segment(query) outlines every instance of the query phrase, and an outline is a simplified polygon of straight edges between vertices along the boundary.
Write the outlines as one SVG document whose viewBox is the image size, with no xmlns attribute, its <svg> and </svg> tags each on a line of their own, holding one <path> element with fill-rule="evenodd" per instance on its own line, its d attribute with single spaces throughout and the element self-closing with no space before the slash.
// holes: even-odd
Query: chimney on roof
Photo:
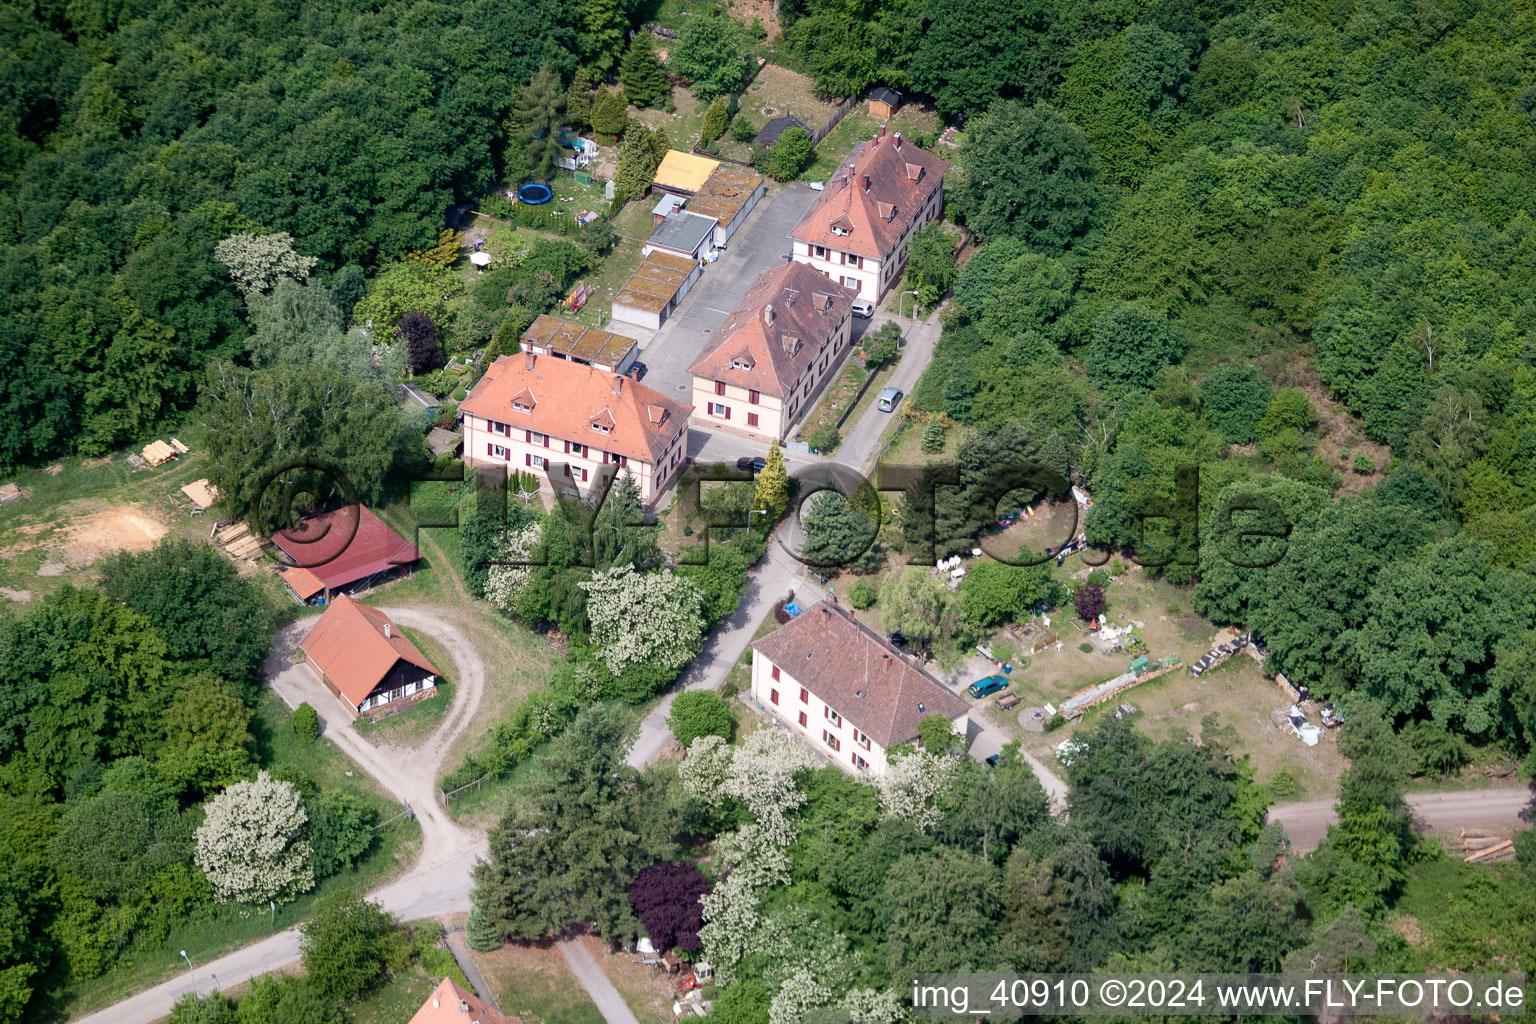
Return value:
<svg viewBox="0 0 1536 1024">
<path fill-rule="evenodd" d="M 390 622 L 384 622 L 383 632 L 385 639 L 390 639 L 392 635 L 392 627 Z"/>
<path fill-rule="evenodd" d="M 880 140 L 880 132 L 878 131 L 872 136 L 872 147 L 878 147 Z"/>
<path fill-rule="evenodd" d="M 772 326 L 775 319 L 775 312 L 773 304 L 769 303 L 764 305 L 763 314 L 763 318 L 765 325 Z"/>
<path fill-rule="evenodd" d="M 534 367 L 535 359 L 535 354 L 530 350 L 525 353 L 525 370 L 532 371 Z"/>
<path fill-rule="evenodd" d="M 893 136 L 893 144 L 898 151 L 900 150 L 902 143 L 902 136 L 900 132 L 896 132 Z"/>
<path fill-rule="evenodd" d="M 623 375 L 615 374 L 612 377 L 612 393 L 615 395 L 621 395 Z"/>
<path fill-rule="evenodd" d="M 461 1013 L 467 1015 L 469 1011 L 469 1005 L 466 1000 L 461 998 L 459 1006 Z"/>
<path fill-rule="evenodd" d="M 867 194 L 871 191 L 871 181 L 868 174 L 862 174 L 862 182 L 863 192 Z"/>
</svg>

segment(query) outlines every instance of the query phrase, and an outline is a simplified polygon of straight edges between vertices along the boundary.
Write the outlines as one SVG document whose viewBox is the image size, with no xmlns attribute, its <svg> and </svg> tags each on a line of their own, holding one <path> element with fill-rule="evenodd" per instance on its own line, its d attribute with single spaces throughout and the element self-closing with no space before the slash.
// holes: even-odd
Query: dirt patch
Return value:
<svg viewBox="0 0 1536 1024">
<path fill-rule="evenodd" d="M 769 0 L 728 0 L 727 9 L 731 17 L 748 26 L 755 20 L 761 22 L 769 39 L 782 39 L 782 29 L 776 14 L 775 4 Z"/>
<path fill-rule="evenodd" d="M 1400 914 L 1395 916 L 1388 922 L 1388 926 L 1404 938 L 1410 945 L 1421 946 L 1425 944 L 1425 937 L 1422 929 L 1416 917 L 1406 914 Z"/>
<path fill-rule="evenodd" d="M 34 595 L 30 590 L 15 589 L 4 587 L 0 587 L 0 596 L 15 602 L 26 602 L 32 600 Z"/>
<path fill-rule="evenodd" d="M 1298 387 L 1306 393 L 1317 414 L 1318 455 L 1333 466 L 1342 478 L 1341 492 L 1355 494 L 1381 479 L 1392 458 L 1391 448 L 1372 441 L 1365 436 L 1360 420 L 1330 394 L 1309 362 L 1298 360 L 1286 366 L 1277 376 L 1277 384 Z M 1371 460 L 1373 472 L 1356 472 L 1354 460 L 1362 455 Z"/>
<path fill-rule="evenodd" d="M 673 976 L 663 970 L 638 963 L 634 954 L 611 950 L 606 943 L 594 936 L 584 935 L 579 939 L 587 948 L 603 971 L 639 1020 L 665 1020 L 670 1016 L 674 983 L 681 975 Z"/>
<path fill-rule="evenodd" d="M 805 76 L 776 65 L 768 64 L 763 67 L 757 77 L 740 99 L 740 106 L 759 127 L 764 119 L 784 115 L 797 117 L 814 131 L 828 119 L 836 108 L 836 104 L 822 99 L 816 95 L 813 81 Z M 771 109 L 771 114 L 764 112 Z"/>
<path fill-rule="evenodd" d="M 56 577 L 61 576 L 70 568 L 67 564 L 60 562 L 50 560 L 44 562 L 42 566 L 37 570 L 37 575 L 43 577 Z"/>
<path fill-rule="evenodd" d="M 71 523 L 65 530 L 62 552 L 69 563 L 76 567 L 86 566 L 107 555 L 123 551 L 136 552 L 152 549 L 170 529 L 164 522 L 141 509 L 129 506 L 118 506 L 83 518 Z"/>
</svg>

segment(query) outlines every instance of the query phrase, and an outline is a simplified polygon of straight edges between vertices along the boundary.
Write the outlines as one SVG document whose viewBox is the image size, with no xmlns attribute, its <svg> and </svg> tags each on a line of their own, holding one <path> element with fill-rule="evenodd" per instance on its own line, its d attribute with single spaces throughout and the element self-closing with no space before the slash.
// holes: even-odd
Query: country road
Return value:
<svg viewBox="0 0 1536 1024">
<path fill-rule="evenodd" d="M 1505 827 L 1531 822 L 1536 790 L 1529 786 L 1509 786 L 1487 789 L 1411 794 L 1406 798 L 1419 825 L 1426 829 L 1466 827 L 1478 828 Z M 1269 819 L 1284 825 L 1297 852 L 1308 852 L 1316 848 L 1325 835 L 1327 826 L 1337 821 L 1333 799 L 1277 805 L 1271 808 Z"/>
</svg>

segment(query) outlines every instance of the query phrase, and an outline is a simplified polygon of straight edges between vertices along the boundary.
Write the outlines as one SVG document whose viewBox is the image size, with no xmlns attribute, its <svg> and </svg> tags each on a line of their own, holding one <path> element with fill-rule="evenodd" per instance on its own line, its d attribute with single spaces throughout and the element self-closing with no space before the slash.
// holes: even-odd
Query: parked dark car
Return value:
<svg viewBox="0 0 1536 1024">
<path fill-rule="evenodd" d="M 974 698 L 983 698 L 1004 689 L 1008 686 L 1008 679 L 1002 675 L 991 675 L 973 682 L 966 691 Z"/>
<path fill-rule="evenodd" d="M 627 372 L 636 381 L 642 381 L 649 369 L 644 362 L 636 361 L 631 364 Z"/>
<path fill-rule="evenodd" d="M 750 470 L 757 473 L 766 467 L 766 458 L 760 457 L 744 457 L 738 458 L 736 465 L 739 470 Z"/>
</svg>

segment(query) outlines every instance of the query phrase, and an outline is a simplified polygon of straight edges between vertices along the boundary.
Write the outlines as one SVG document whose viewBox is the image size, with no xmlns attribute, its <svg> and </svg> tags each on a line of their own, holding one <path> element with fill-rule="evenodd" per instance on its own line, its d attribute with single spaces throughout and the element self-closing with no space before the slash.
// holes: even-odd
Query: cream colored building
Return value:
<svg viewBox="0 0 1536 1024">
<path fill-rule="evenodd" d="M 753 644 L 751 695 L 759 709 L 851 774 L 882 775 L 888 768 L 888 751 L 894 746 L 918 739 L 917 725 L 928 715 L 941 715 L 951 720 L 956 734 L 967 735 L 970 706 L 895 649 L 883 637 L 857 620 L 852 611 L 828 599 L 804 611 Z"/>
<path fill-rule="evenodd" d="M 830 280 L 854 289 L 859 299 L 878 303 L 898 280 L 907 262 L 910 239 L 919 229 L 943 216 L 943 177 L 950 164 L 903 140 L 899 133 L 887 136 L 883 129 L 873 139 L 860 142 L 826 185 L 822 194 L 792 232 L 794 261 L 806 264 Z"/>
<path fill-rule="evenodd" d="M 707 429 L 729 431 L 769 441 L 783 438 L 811 405 L 828 380 L 835 376 L 850 351 L 852 291 L 829 283 L 803 264 L 790 262 L 763 273 L 738 306 L 713 343 L 692 365 L 694 422 Z"/>
<path fill-rule="evenodd" d="M 541 492 L 552 492 L 548 470 L 565 465 L 569 473 L 560 479 L 560 490 L 589 493 L 604 466 L 632 475 L 644 502 L 649 507 L 671 486 L 686 458 L 690 408 L 630 378 L 555 356 L 526 353 L 498 358 L 460 406 L 464 430 L 464 461 L 474 467 L 499 466 L 509 473 L 532 473 L 538 478 Z"/>
</svg>

